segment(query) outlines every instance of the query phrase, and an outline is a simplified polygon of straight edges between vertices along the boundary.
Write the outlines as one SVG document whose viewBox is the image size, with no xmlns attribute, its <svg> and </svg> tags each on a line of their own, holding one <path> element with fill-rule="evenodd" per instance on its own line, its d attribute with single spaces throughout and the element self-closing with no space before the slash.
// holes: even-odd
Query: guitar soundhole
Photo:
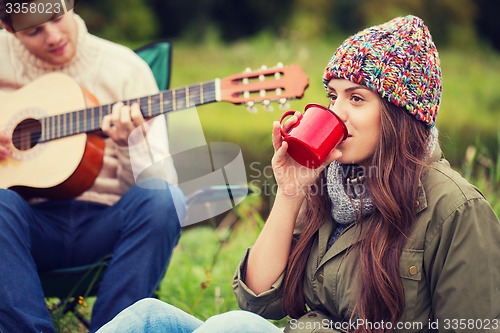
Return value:
<svg viewBox="0 0 500 333">
<path fill-rule="evenodd" d="M 35 119 L 29 118 L 31 119 L 26 119 L 17 125 L 13 132 L 12 138 L 12 142 L 14 146 L 19 150 L 28 150 L 32 148 L 39 142 L 41 135 L 41 125 L 39 121 Z"/>
</svg>

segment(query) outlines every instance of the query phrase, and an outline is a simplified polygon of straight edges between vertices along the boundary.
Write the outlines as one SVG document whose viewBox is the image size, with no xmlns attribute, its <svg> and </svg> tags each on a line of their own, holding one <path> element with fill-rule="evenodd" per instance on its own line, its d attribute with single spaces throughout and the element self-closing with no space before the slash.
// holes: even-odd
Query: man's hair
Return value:
<svg viewBox="0 0 500 333">
<path fill-rule="evenodd" d="M 54 16 L 48 18 L 40 12 L 35 13 L 30 10 L 29 13 L 23 15 L 35 15 L 35 17 L 40 13 L 40 17 L 38 21 L 36 20 L 29 25 L 24 24 L 14 24 L 11 17 L 12 13 L 19 14 L 19 8 L 24 4 L 30 4 L 36 0 L 0 0 L 0 20 L 6 27 L 12 31 L 18 31 L 26 29 L 36 25 L 44 23 L 49 20 L 55 18 Z M 73 9 L 78 0 L 65 0 L 63 5 L 62 0 L 45 0 L 46 3 L 41 3 L 38 5 L 52 5 L 59 11 L 56 11 L 52 14 L 56 14 L 57 17 L 62 15 L 68 11 Z"/>
<path fill-rule="evenodd" d="M 5 25 L 11 29 L 13 28 L 11 19 L 10 15 L 7 11 L 7 3 L 13 4 L 16 3 L 22 4 L 23 3 L 29 3 L 35 0 L 0 0 L 0 21 L 2 21 Z"/>
<path fill-rule="evenodd" d="M 1 21 L 5 24 L 9 23 L 7 21 L 8 19 L 10 22 L 10 17 L 7 15 L 6 10 L 5 0 L 0 0 L 0 21 Z"/>
</svg>

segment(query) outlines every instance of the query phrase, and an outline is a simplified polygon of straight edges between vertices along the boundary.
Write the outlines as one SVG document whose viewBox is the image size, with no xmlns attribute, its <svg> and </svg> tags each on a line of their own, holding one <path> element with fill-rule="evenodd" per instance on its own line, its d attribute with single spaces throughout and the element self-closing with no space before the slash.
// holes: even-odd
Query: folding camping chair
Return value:
<svg viewBox="0 0 500 333">
<path fill-rule="evenodd" d="M 88 319 L 78 310 L 78 305 L 85 303 L 85 298 L 97 295 L 100 282 L 112 256 L 111 253 L 97 262 L 85 266 L 73 267 L 41 272 L 39 274 L 46 298 L 56 298 L 60 301 L 55 304 L 51 305 L 49 309 L 54 317 L 58 318 L 70 312 L 88 329 L 90 324 Z M 146 61 L 151 68 L 160 90 L 167 90 L 170 83 L 171 55 L 172 45 L 165 40 L 146 45 L 136 50 L 137 54 Z M 202 189 L 193 193 L 186 198 L 188 206 L 200 205 L 209 202 L 225 200 L 229 195 L 232 199 L 245 196 L 252 192 L 245 186 L 228 186 L 213 186 Z"/>
</svg>

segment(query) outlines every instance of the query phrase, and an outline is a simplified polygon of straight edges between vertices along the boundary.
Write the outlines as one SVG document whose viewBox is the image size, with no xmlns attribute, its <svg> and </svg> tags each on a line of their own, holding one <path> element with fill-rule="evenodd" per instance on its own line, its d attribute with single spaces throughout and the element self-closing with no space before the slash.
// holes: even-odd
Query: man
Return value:
<svg viewBox="0 0 500 333">
<path fill-rule="evenodd" d="M 144 297 L 152 296 L 165 273 L 172 251 L 180 236 L 180 222 L 184 213 L 175 210 L 183 207 L 183 195 L 167 184 L 176 182 L 176 172 L 171 164 L 160 170 L 163 175 L 148 180 L 148 185 L 135 184 L 129 156 L 128 138 L 131 131 L 145 122 L 138 106 L 115 103 L 111 113 L 102 120 L 101 129 L 106 136 L 103 165 L 93 185 L 75 198 L 64 200 L 31 199 L 27 201 L 10 189 L 0 189 L 0 299 L 0 332 L 55 332 L 43 297 L 43 292 L 37 272 L 92 263 L 109 254 L 113 255 L 102 281 L 92 314 L 91 332 L 95 331 L 127 306 Z M 83 21 L 71 11 L 43 22 L 21 14 L 15 15 L 4 8 L 0 12 L 3 29 L 0 33 L 0 90 L 9 91 L 18 89 L 51 72 L 61 72 L 69 75 L 96 96 L 100 103 L 112 103 L 153 94 L 158 90 L 150 69 L 135 53 L 124 47 L 89 34 Z M 0 127 L 0 163 L 12 157 L 11 137 Z M 57 158 L 64 158 L 64 151 Z"/>
</svg>

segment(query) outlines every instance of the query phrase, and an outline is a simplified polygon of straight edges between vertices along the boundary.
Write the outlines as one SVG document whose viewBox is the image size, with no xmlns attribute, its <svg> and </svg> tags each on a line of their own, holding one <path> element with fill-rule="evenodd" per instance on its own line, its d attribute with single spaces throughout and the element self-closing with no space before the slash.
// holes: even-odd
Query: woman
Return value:
<svg viewBox="0 0 500 333">
<path fill-rule="evenodd" d="M 287 155 L 287 143 L 282 141 L 277 121 L 273 126 L 273 143 L 275 150 L 272 164 L 278 188 L 276 199 L 266 224 L 253 247 L 246 254 L 235 276 L 233 285 L 240 307 L 262 317 L 240 311 L 213 317 L 205 323 L 188 319 L 180 311 L 153 301 L 144 301 L 127 313 L 137 311 L 169 332 L 229 332 L 223 324 L 241 325 L 232 332 L 280 332 L 275 328 L 258 329 L 252 325 L 265 325 L 261 318 L 278 319 L 288 315 L 292 318 L 284 332 L 431 332 L 476 332 L 500 330 L 500 223 L 488 203 L 479 191 L 451 169 L 440 150 L 435 122 L 441 98 L 442 82 L 438 53 L 427 28 L 419 17 L 407 16 L 362 31 L 346 40 L 336 51 L 326 69 L 323 80 L 329 99 L 329 108 L 341 118 L 347 126 L 349 137 L 333 151 L 323 166 L 315 170 L 302 167 Z M 177 331 L 168 323 L 191 322 Z M 298 118 L 292 117 L 283 126 L 291 126 Z M 174 314 L 185 319 L 172 319 Z M 232 320 L 239 315 L 246 319 Z"/>
</svg>

